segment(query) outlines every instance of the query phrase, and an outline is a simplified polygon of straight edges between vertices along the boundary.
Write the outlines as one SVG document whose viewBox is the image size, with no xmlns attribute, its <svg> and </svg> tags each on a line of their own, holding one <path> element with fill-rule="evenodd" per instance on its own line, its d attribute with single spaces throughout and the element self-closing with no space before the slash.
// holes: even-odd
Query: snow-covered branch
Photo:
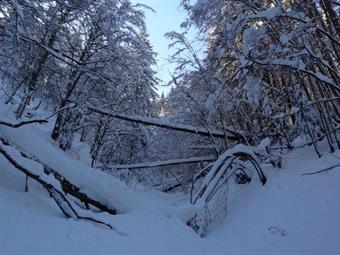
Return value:
<svg viewBox="0 0 340 255">
<path fill-rule="evenodd" d="M 211 135 L 218 138 L 224 138 L 225 136 L 223 131 L 216 130 L 212 130 L 208 131 L 204 128 L 196 127 L 188 125 L 177 124 L 173 124 L 160 119 L 157 119 L 148 117 L 133 115 L 119 114 L 113 113 L 93 107 L 89 107 L 88 109 L 99 114 L 108 116 L 114 118 L 135 123 L 151 126 L 154 126 L 167 129 L 184 132 L 189 133 L 210 137 Z M 227 137 L 232 140 L 241 140 L 241 135 L 234 131 L 227 129 L 226 131 L 231 134 Z"/>
<path fill-rule="evenodd" d="M 132 169 L 151 168 L 163 166 L 177 165 L 184 164 L 188 164 L 204 162 L 212 161 L 216 160 L 216 156 L 203 156 L 201 157 L 195 157 L 184 159 L 175 159 L 162 161 L 148 162 L 135 164 L 119 165 L 115 165 L 108 168 L 112 169 Z"/>
</svg>

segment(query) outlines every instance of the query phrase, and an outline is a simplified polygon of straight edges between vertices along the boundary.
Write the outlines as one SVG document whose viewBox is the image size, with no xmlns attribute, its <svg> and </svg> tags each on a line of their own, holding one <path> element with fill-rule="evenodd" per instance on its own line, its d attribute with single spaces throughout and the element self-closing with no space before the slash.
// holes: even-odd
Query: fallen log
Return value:
<svg viewBox="0 0 340 255">
<path fill-rule="evenodd" d="M 184 159 L 174 159 L 161 161 L 147 162 L 143 163 L 131 164 L 121 165 L 123 164 L 118 165 L 114 165 L 104 169 L 134 169 L 151 168 L 165 166 L 177 165 L 186 164 L 190 164 L 204 162 L 214 161 L 217 159 L 216 156 L 202 156 L 200 157 L 195 157 Z"/>
<path fill-rule="evenodd" d="M 162 128 L 194 134 L 209 137 L 213 136 L 218 138 L 225 139 L 225 132 L 218 130 L 207 130 L 206 128 L 196 127 L 188 125 L 170 123 L 160 119 L 153 118 L 135 115 L 118 114 L 109 112 L 104 110 L 93 107 L 88 107 L 89 110 L 97 113 L 103 115 L 122 120 L 135 123 L 140 124 Z M 243 141 L 242 135 L 236 132 L 226 128 L 226 132 L 231 133 L 227 136 L 229 140 Z"/>
<path fill-rule="evenodd" d="M 4 145 L 13 147 L 19 152 L 22 157 L 32 160 L 42 165 L 46 174 L 53 174 L 54 178 L 59 182 L 62 188 L 63 192 L 72 196 L 78 199 L 85 204 L 87 209 L 89 209 L 89 204 L 100 210 L 106 212 L 113 215 L 117 214 L 117 211 L 92 198 L 85 193 L 80 190 L 80 188 L 75 185 L 68 180 L 60 174 L 59 175 L 58 171 L 50 167 L 35 157 L 29 155 L 20 148 L 10 143 L 6 138 L 0 137 L 0 140 Z M 20 122 L 16 124 L 12 124 L 4 121 L 0 121 L 0 125 L 7 126 L 13 128 L 17 128 L 25 125 L 37 123 L 41 124 L 42 123 L 46 123 L 47 121 L 39 119 L 40 120 L 33 120 Z M 27 176 L 33 179 L 38 180 L 39 176 L 30 176 L 28 171 L 25 172 L 24 170 L 28 170 L 23 168 L 12 158 L 2 149 L 2 151 L 0 151 L 13 166 L 18 167 L 20 171 L 24 172 Z M 28 191 L 27 184 L 27 178 L 26 181 L 25 191 Z M 40 181 L 39 184 L 43 185 Z"/>
<path fill-rule="evenodd" d="M 117 212 L 115 209 L 111 209 L 105 205 L 93 199 L 83 192 L 80 191 L 80 188 L 73 184 L 64 177 L 62 176 L 56 171 L 46 165 L 44 165 L 44 172 L 47 174 L 53 174 L 53 175 L 60 183 L 63 191 L 67 194 L 69 194 L 78 199 L 85 204 L 86 208 L 89 209 L 89 205 L 91 205 L 102 211 L 107 212 L 113 215 L 117 214 Z"/>
<path fill-rule="evenodd" d="M 13 167 L 41 185 L 49 194 L 55 202 L 63 214 L 67 218 L 80 219 L 85 220 L 104 225 L 110 229 L 115 230 L 110 224 L 95 219 L 90 217 L 86 217 L 80 216 L 67 199 L 65 195 L 55 187 L 51 184 L 44 180 L 38 175 L 28 169 L 17 162 L 6 149 L 2 146 L 0 146 L 0 152 Z"/>
<path fill-rule="evenodd" d="M 37 162 L 43 166 L 45 174 L 50 175 L 48 174 L 52 174 L 57 181 L 59 181 L 60 184 L 63 191 L 64 192 L 76 198 L 85 204 L 88 209 L 90 204 L 91 205 L 96 208 L 100 210 L 108 213 L 114 215 L 118 213 L 115 209 L 111 209 L 107 206 L 92 198 L 85 193 L 80 190 L 80 188 L 75 185 L 56 171 L 36 158 L 32 156 L 26 155 L 28 154 L 24 152 L 20 150 L 19 149 L 20 154 L 24 157 L 32 160 L 36 162 Z"/>
</svg>

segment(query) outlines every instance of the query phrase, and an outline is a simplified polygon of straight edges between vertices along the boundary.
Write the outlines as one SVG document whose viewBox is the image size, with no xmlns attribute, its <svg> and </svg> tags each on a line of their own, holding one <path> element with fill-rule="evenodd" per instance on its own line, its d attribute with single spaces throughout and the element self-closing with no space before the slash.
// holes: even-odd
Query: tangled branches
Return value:
<svg viewBox="0 0 340 255">
<path fill-rule="evenodd" d="M 219 214 L 222 208 L 226 207 L 227 195 L 227 188 L 229 183 L 233 180 L 235 180 L 237 184 L 243 184 L 251 182 L 252 178 L 252 174 L 251 170 L 254 169 L 258 176 L 262 185 L 265 185 L 267 179 L 258 163 L 257 162 L 254 155 L 248 147 L 246 150 L 244 146 L 237 146 L 236 148 L 226 152 L 222 155 L 219 158 L 215 163 L 197 175 L 193 180 L 197 182 L 204 176 L 203 180 L 199 186 L 198 190 L 191 201 L 199 211 L 189 220 L 188 225 L 190 226 L 202 237 L 206 235 L 207 228 L 208 224 L 214 220 Z"/>
</svg>

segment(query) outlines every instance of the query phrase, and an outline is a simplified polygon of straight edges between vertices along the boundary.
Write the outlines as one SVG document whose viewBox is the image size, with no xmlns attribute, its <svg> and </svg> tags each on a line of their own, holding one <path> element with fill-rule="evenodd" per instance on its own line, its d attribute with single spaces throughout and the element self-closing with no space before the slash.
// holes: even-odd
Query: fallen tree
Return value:
<svg viewBox="0 0 340 255">
<path fill-rule="evenodd" d="M 152 168 L 169 166 L 189 164 L 194 164 L 214 161 L 217 159 L 215 155 L 211 155 L 209 156 L 194 157 L 183 159 L 175 159 L 160 161 L 148 162 L 133 164 L 128 164 L 122 165 L 124 164 L 115 165 L 107 167 L 98 167 L 101 169 L 105 171 L 110 170 L 121 170 L 123 169 L 128 170 L 132 170 Z M 157 189 L 163 192 L 169 192 L 187 183 L 187 181 L 185 182 L 181 182 L 180 179 L 175 177 L 175 181 L 168 183 L 164 185 L 157 186 Z M 176 176 L 173 172 L 168 169 L 166 170 L 172 174 L 170 175 Z"/>
<path fill-rule="evenodd" d="M 57 188 L 46 180 L 44 177 L 37 174 L 32 170 L 30 170 L 21 164 L 16 161 L 4 143 L 0 146 L 0 152 L 14 168 L 18 170 L 28 177 L 41 185 L 49 194 L 65 217 L 68 218 L 78 219 L 85 220 L 104 225 L 109 228 L 113 230 L 115 229 L 109 224 L 93 218 L 92 217 L 82 216 L 76 211 L 70 202 L 62 192 Z"/>
<path fill-rule="evenodd" d="M 81 189 L 72 183 L 66 178 L 50 167 L 37 159 L 31 156 L 27 156 L 25 153 L 21 152 L 20 153 L 23 157 L 31 159 L 39 163 L 43 166 L 44 170 L 44 173 L 48 175 L 52 174 L 56 180 L 58 180 L 60 184 L 63 191 L 64 192 L 76 198 L 80 201 L 84 203 L 88 210 L 90 205 L 100 210 L 108 213 L 114 215 L 118 212 L 114 209 L 110 209 L 109 207 L 102 203 L 92 198 L 85 193 L 81 191 Z"/>
<path fill-rule="evenodd" d="M 134 169 L 151 168 L 165 166 L 177 165 L 186 164 L 190 164 L 203 162 L 207 162 L 216 160 L 216 156 L 202 156 L 200 157 L 195 157 L 183 159 L 175 159 L 160 161 L 149 162 L 133 164 L 121 165 L 114 165 L 109 167 L 104 169 Z"/>
<path fill-rule="evenodd" d="M 196 127 L 188 125 L 170 123 L 160 119 L 153 118 L 135 115 L 118 114 L 109 112 L 104 110 L 93 107 L 88 107 L 89 110 L 99 114 L 126 121 L 149 126 L 153 126 L 167 129 L 171 130 L 184 132 L 209 137 L 213 136 L 218 138 L 225 139 L 226 135 L 224 131 L 216 130 L 211 130 L 204 128 Z M 231 135 L 227 135 L 227 139 L 238 141 L 243 141 L 243 136 L 236 132 L 229 129 L 225 129 L 226 132 Z"/>
<path fill-rule="evenodd" d="M 17 146 L 10 143 L 7 139 L 0 137 L 0 154 L 16 169 L 26 176 L 26 183 L 27 186 L 27 180 L 29 178 L 40 184 L 49 194 L 53 199 L 65 217 L 68 218 L 80 219 L 90 221 L 104 225 L 111 229 L 115 229 L 111 225 L 93 218 L 79 215 L 72 205 L 72 203 L 67 199 L 66 194 L 70 195 L 85 204 L 87 209 L 90 209 L 90 205 L 102 211 L 112 214 L 117 214 L 116 210 L 111 208 L 100 202 L 92 198 L 74 184 L 64 177 L 57 171 L 45 164 L 35 157 L 30 155 Z M 15 124 L 8 123 L 0 120 L 0 124 L 12 128 L 17 128 L 27 124 L 40 123 L 46 123 L 46 120 L 34 120 L 30 121 L 25 121 Z M 29 169 L 29 167 L 25 166 L 25 161 L 30 161 L 40 165 L 43 170 L 42 172 L 37 169 Z M 52 184 L 50 176 L 53 176 L 53 180 L 60 184 L 61 191 L 56 185 Z M 29 166 L 32 166 L 30 162 Z M 25 191 L 27 189 L 26 185 Z"/>
</svg>

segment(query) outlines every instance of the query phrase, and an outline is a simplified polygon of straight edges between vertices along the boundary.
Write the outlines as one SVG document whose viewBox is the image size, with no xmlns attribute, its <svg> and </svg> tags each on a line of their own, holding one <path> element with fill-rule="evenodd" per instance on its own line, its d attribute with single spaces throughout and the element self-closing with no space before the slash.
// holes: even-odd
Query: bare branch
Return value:
<svg viewBox="0 0 340 255">
<path fill-rule="evenodd" d="M 319 170 L 314 172 L 309 172 L 301 174 L 303 175 L 312 175 L 317 174 L 331 170 L 337 167 L 340 167 L 340 164 L 336 164 L 338 165 L 334 165 L 324 169 Z"/>
<path fill-rule="evenodd" d="M 14 124 L 3 121 L 0 121 L 0 125 L 2 125 L 14 128 L 18 128 L 25 125 L 38 123 L 39 124 L 43 124 L 48 123 L 48 121 L 44 119 L 34 119 L 36 120 L 32 120 L 24 121 Z"/>
</svg>

